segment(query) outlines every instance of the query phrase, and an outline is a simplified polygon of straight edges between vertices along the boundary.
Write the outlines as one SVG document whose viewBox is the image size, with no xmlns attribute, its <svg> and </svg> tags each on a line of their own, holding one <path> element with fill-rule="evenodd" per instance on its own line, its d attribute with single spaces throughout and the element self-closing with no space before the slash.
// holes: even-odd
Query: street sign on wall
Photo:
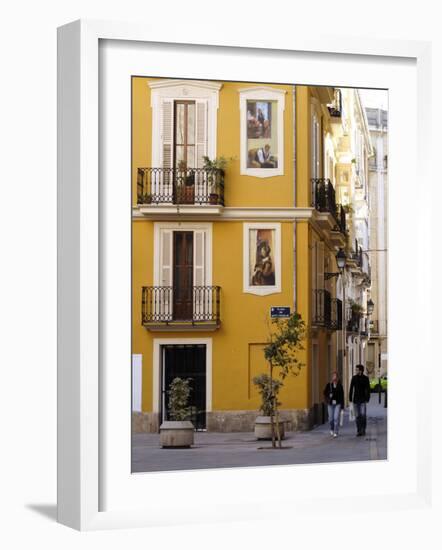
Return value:
<svg viewBox="0 0 442 550">
<path fill-rule="evenodd" d="M 271 309 L 270 314 L 271 312 L 271 318 L 286 318 L 290 317 L 290 307 L 282 306 L 272 306 Z"/>
</svg>

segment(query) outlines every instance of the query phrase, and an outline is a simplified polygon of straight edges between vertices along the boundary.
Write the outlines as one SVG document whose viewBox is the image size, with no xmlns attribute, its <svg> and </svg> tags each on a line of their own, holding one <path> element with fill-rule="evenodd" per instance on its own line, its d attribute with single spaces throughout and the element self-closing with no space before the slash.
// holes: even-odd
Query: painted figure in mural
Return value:
<svg viewBox="0 0 442 550">
<path fill-rule="evenodd" d="M 256 253 L 256 261 L 252 278 L 252 285 L 259 286 L 271 286 L 275 285 L 275 277 L 270 245 L 267 240 L 258 241 Z"/>
<path fill-rule="evenodd" d="M 263 148 L 259 148 L 256 153 L 255 159 L 259 164 L 261 168 L 275 168 L 277 164 L 276 160 L 271 154 L 271 149 L 269 144 L 266 144 Z"/>
</svg>

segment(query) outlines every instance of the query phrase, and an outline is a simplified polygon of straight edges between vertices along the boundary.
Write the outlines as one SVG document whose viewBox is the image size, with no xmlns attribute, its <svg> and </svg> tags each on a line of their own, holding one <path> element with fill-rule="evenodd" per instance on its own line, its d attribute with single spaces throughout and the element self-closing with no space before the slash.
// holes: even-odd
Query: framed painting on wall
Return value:
<svg viewBox="0 0 442 550">
<path fill-rule="evenodd" d="M 124 183 L 131 172 L 131 77 L 148 72 L 162 78 L 244 82 L 244 66 L 248 68 L 247 79 L 251 82 L 263 82 L 263 64 L 268 68 L 261 89 L 242 88 L 239 92 L 240 110 L 240 174 L 265 178 L 284 174 L 290 160 L 284 157 L 284 123 L 285 94 L 271 83 L 294 82 L 327 86 L 332 82 L 345 86 L 389 88 L 395 101 L 391 131 L 391 151 L 407 156 L 407 164 L 397 162 L 400 154 L 393 155 L 389 165 L 402 185 L 391 187 L 392 200 L 400 195 L 401 205 L 412 212 L 421 189 L 415 186 L 410 168 L 417 160 L 417 144 L 401 135 L 400 112 L 407 111 L 411 130 L 418 113 L 423 121 L 429 120 L 424 99 L 425 83 L 429 77 L 428 52 L 421 44 L 373 41 L 368 45 L 351 37 L 344 46 L 341 38 L 308 40 L 290 37 L 274 39 L 274 50 L 265 50 L 253 36 L 232 38 L 214 37 L 214 43 L 229 46 L 229 50 L 212 45 L 189 44 L 185 28 L 181 34 L 127 24 L 79 21 L 59 29 L 59 249 L 58 444 L 58 521 L 81 530 L 193 522 L 197 513 L 199 521 L 235 520 L 249 518 L 288 519 L 315 504 L 315 513 L 327 515 L 331 505 L 351 505 L 357 492 L 361 510 L 387 511 L 403 506 L 406 500 L 412 507 L 429 496 L 431 470 L 428 466 L 430 439 L 425 430 L 401 440 L 402 407 L 407 406 L 411 417 L 422 427 L 428 398 L 406 401 L 410 390 L 406 383 L 418 361 L 426 369 L 419 347 L 404 350 L 400 343 L 400 331 L 393 331 L 389 355 L 401 363 L 401 375 L 393 376 L 395 391 L 390 395 L 391 456 L 388 461 L 359 464 L 344 473 L 340 464 L 333 466 L 338 475 L 331 477 L 328 463 L 308 468 L 281 467 L 167 472 L 139 475 L 131 472 L 132 371 L 137 389 L 134 409 L 143 408 L 141 371 L 144 362 L 138 357 L 132 369 L 131 344 L 131 190 Z M 243 287 L 245 292 L 273 294 L 281 285 L 280 218 L 292 220 L 292 209 L 274 207 L 264 223 L 252 220 L 243 225 Z M 391 325 L 401 326 L 402 318 L 419 315 L 418 304 L 403 300 L 404 292 L 425 275 L 424 266 L 403 269 L 400 258 L 405 249 L 419 249 L 417 232 L 402 225 L 396 212 L 392 212 L 390 243 L 397 252 L 389 267 L 396 282 L 390 293 Z M 296 494 L 283 497 L 291 506 L 268 506 L 268 502 L 280 502 L 273 489 L 289 485 L 297 487 Z M 332 500 L 323 498 L 324 485 L 340 497 Z M 418 133 L 421 144 L 428 138 L 424 123 Z M 407 61 L 411 56 L 421 64 L 421 74 Z M 238 207 L 231 207 L 229 221 L 237 222 Z M 426 341 L 421 328 L 416 325 L 416 341 Z M 186 504 L 171 498 L 172 494 L 186 494 Z M 253 45 L 257 48 L 253 57 L 243 47 Z M 303 278 L 302 265 L 298 262 L 296 274 Z M 185 49 L 168 41 L 188 43 Z M 326 59 L 317 51 L 335 54 Z M 428 158 L 419 158 L 424 171 Z M 204 339 L 196 338 L 194 344 L 201 347 Z M 209 53 L 214 62 L 204 63 Z M 301 173 L 294 186 L 307 175 Z M 235 500 L 230 487 L 236 486 Z M 312 207 L 304 207 L 306 217 Z M 166 350 L 172 357 L 177 350 Z"/>
</svg>

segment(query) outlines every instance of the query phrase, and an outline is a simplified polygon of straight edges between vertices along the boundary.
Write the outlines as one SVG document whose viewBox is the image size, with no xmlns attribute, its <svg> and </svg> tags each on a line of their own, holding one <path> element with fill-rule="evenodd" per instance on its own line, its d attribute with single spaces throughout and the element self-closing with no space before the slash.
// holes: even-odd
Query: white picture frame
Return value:
<svg viewBox="0 0 442 550">
<path fill-rule="evenodd" d="M 255 223 L 243 223 L 243 292 L 261 296 L 265 296 L 280 293 L 281 289 L 281 223 L 269 223 L 257 222 Z M 265 230 L 272 232 L 273 237 L 271 244 L 271 259 L 274 269 L 274 284 L 270 285 L 253 285 L 251 281 L 251 273 L 253 269 L 253 263 L 252 259 L 253 253 L 251 249 L 251 231 L 258 231 Z"/>
<path fill-rule="evenodd" d="M 239 90 L 240 112 L 240 174 L 261 178 L 267 178 L 279 175 L 284 175 L 284 121 L 285 99 L 285 91 L 269 86 L 261 86 L 250 88 L 242 88 Z M 248 166 L 248 156 L 249 152 L 248 143 L 248 131 L 247 127 L 248 113 L 247 105 L 248 101 L 255 101 L 272 102 L 276 103 L 277 125 L 276 138 L 277 148 L 277 167 L 273 168 L 254 168 Z"/>
<path fill-rule="evenodd" d="M 413 84 L 401 90 L 391 79 L 391 180 L 400 179 L 404 191 L 400 205 L 414 214 L 415 226 L 421 225 L 420 237 L 429 235 L 424 186 L 412 186 L 412 175 L 418 158 L 421 181 L 429 178 L 429 127 L 430 44 L 418 42 L 335 37 L 314 37 L 301 33 L 272 40 L 271 48 L 263 51 L 259 37 L 254 40 L 214 32 L 211 44 L 192 43 L 185 31 L 114 22 L 76 21 L 58 29 L 58 286 L 58 522 L 80 530 L 135 527 L 193 522 L 197 514 L 199 521 L 287 518 L 314 510 L 316 514 L 327 513 L 333 506 L 351 507 L 358 496 L 358 511 L 375 509 L 379 513 L 398 509 L 427 507 L 431 499 L 431 441 L 428 421 L 429 395 L 423 386 L 427 381 L 431 362 L 421 361 L 412 401 L 405 400 L 411 390 L 403 378 L 425 354 L 421 348 L 428 340 L 424 326 L 414 325 L 415 346 L 403 353 L 394 343 L 401 339 L 401 318 L 419 318 L 418 304 L 430 304 L 430 272 L 424 250 L 417 247 L 417 232 L 401 227 L 399 211 L 390 209 L 391 270 L 394 277 L 407 250 L 416 249 L 420 261 L 404 275 L 404 281 L 391 289 L 390 304 L 391 321 L 389 359 L 392 366 L 390 401 L 389 459 L 386 463 L 266 468 L 220 471 L 131 476 L 127 467 L 130 427 L 130 347 L 123 338 L 121 354 L 129 366 L 118 393 L 102 336 L 103 326 L 112 321 L 114 307 L 125 311 L 125 301 L 130 302 L 130 286 L 121 293 L 118 304 L 109 304 L 106 296 L 119 274 L 103 284 L 102 275 L 108 275 L 106 249 L 101 239 L 114 239 L 117 254 L 120 238 L 110 230 L 100 214 L 114 207 L 112 197 L 102 196 L 104 172 L 99 173 L 99 115 L 103 108 L 99 100 L 99 74 L 109 60 L 100 53 L 100 44 L 109 41 L 129 46 L 137 44 L 156 51 L 155 62 L 164 61 L 161 45 L 165 43 L 174 59 L 163 70 L 180 67 L 181 77 L 190 77 L 182 62 L 191 53 L 222 56 L 227 45 L 230 65 L 218 63 L 218 81 L 241 69 L 244 81 L 258 81 L 260 54 L 275 56 L 265 79 L 281 83 L 296 53 L 301 53 L 296 83 L 305 83 L 309 73 L 302 60 L 317 61 L 325 67 L 338 55 L 341 66 L 364 55 L 364 77 L 354 71 L 345 82 L 342 72 L 334 71 L 334 85 L 372 86 L 377 78 L 369 67 L 370 56 L 391 69 L 391 64 L 416 66 L 417 98 Z M 418 116 L 417 140 L 404 145 L 394 126 L 401 120 L 395 106 L 403 106 L 404 98 L 409 101 L 408 115 L 411 126 Z M 410 403 L 415 413 L 410 419 L 403 457 L 398 452 L 395 427 L 399 426 L 395 410 Z M 178 491 L 191 488 L 199 501 L 173 504 L 163 494 L 175 486 Z M 332 480 L 336 477 L 345 482 L 337 497 L 324 497 L 321 479 Z M 112 456 L 105 435 L 111 422 L 121 450 Z M 272 487 L 293 485 L 298 490 L 283 495 L 284 506 L 264 506 L 264 502 L 281 503 L 281 493 L 272 491 Z M 368 483 L 357 489 L 350 482 L 359 472 L 372 473 Z M 418 287 L 418 301 L 401 300 L 399 291 Z M 310 493 L 303 492 L 301 477 L 308 481 L 313 474 L 318 483 L 309 485 Z M 406 168 L 399 165 L 399 144 L 407 154 Z M 201 78 L 202 71 L 211 72 L 203 65 L 193 67 L 194 79 Z M 131 225 L 129 220 L 115 219 L 116 231 Z M 113 414 L 108 413 L 108 401 L 116 398 L 118 406 Z M 318 79 L 318 85 L 331 79 L 326 69 Z M 144 489 L 144 506 L 132 496 Z M 115 501 L 110 504 L 107 485 L 110 481 Z M 244 63 L 246 49 L 252 49 L 254 56 Z M 383 489 L 376 481 L 389 473 Z M 130 256 L 124 255 L 118 259 L 123 265 Z M 105 326 L 109 340 L 113 327 Z M 388 78 L 401 78 L 397 71 Z M 399 191 L 392 184 L 392 197 Z M 236 487 L 234 499 L 229 487 Z M 129 152 L 120 150 L 124 160 Z M 406 196 L 412 187 L 415 195 Z M 145 500 L 147 486 L 150 498 Z"/>
</svg>

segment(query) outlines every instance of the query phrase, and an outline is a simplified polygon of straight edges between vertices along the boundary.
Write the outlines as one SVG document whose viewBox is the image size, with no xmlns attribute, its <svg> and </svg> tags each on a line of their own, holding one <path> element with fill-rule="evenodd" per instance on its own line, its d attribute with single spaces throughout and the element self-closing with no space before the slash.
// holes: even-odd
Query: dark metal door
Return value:
<svg viewBox="0 0 442 550">
<path fill-rule="evenodd" d="M 206 345 L 167 345 L 163 346 L 162 391 L 162 420 L 169 420 L 168 393 L 169 387 L 174 378 L 190 379 L 190 391 L 189 405 L 191 409 L 190 419 L 197 430 L 201 430 L 206 428 Z"/>
<path fill-rule="evenodd" d="M 173 268 L 173 320 L 192 320 L 193 316 L 193 294 L 192 290 L 193 280 L 193 232 L 188 232 L 174 231 L 173 256 L 174 261 Z"/>
</svg>

